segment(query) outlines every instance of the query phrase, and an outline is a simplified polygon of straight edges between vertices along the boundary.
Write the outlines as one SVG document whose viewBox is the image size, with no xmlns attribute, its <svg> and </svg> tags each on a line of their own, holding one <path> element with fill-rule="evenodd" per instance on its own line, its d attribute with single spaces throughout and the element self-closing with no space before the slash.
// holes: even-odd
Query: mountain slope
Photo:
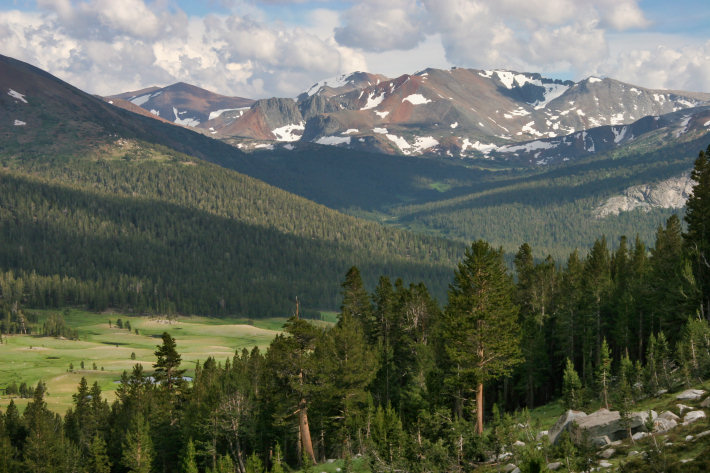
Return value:
<svg viewBox="0 0 710 473">
<path fill-rule="evenodd" d="M 249 162 L 239 150 L 194 132 L 121 110 L 86 94 L 26 64 L 2 57 L 0 120 L 21 119 L 25 124 L 2 129 L 0 160 L 0 271 L 13 271 L 28 289 L 25 303 L 46 306 L 68 301 L 97 308 L 117 306 L 138 310 L 251 315 L 288 314 L 297 296 L 306 308 L 337 308 L 341 279 L 351 265 L 359 265 L 369 286 L 382 274 L 403 276 L 412 281 L 424 281 L 441 297 L 445 292 L 445 283 L 464 246 L 435 238 L 417 235 L 346 216 L 243 175 L 195 158 L 199 156 L 224 163 Z"/>
<path fill-rule="evenodd" d="M 544 78 L 540 74 L 522 73 L 500 70 L 485 71 L 454 68 L 450 70 L 430 69 L 392 79 L 381 76 L 359 72 L 315 84 L 295 100 L 275 98 L 254 103 L 249 110 L 240 110 L 200 125 L 210 129 L 214 136 L 248 147 L 255 147 L 252 141 L 305 141 L 356 149 L 407 155 L 436 154 L 444 156 L 475 157 L 486 151 L 537 139 L 554 138 L 597 127 L 627 125 L 649 116 L 658 116 L 710 103 L 710 94 L 646 89 L 610 79 L 589 78 L 577 83 Z"/>
<path fill-rule="evenodd" d="M 254 102 L 253 100 L 239 97 L 229 97 L 220 95 L 192 85 L 180 82 L 163 88 L 154 87 L 107 97 L 108 100 L 122 99 L 142 108 L 154 115 L 179 125 L 195 127 L 220 116 L 226 112 L 232 112 L 250 107 Z"/>
</svg>

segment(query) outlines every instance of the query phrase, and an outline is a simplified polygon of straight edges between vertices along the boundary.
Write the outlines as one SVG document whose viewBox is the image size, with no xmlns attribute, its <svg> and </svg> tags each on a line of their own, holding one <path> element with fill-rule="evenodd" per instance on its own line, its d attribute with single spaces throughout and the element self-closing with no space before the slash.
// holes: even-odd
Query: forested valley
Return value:
<svg viewBox="0 0 710 473">
<path fill-rule="evenodd" d="M 441 307 L 425 286 L 383 276 L 369 294 L 358 267 L 349 268 L 342 283 L 339 321 L 333 326 L 313 325 L 297 311 L 266 350 L 244 350 L 225 360 L 207 359 L 199 365 L 191 382 L 183 378 L 179 341 L 165 333 L 155 352 L 154 372 L 148 373 L 139 365 L 122 376 L 115 403 L 109 405 L 98 386 L 82 381 L 74 395 L 74 405 L 63 417 L 47 410 L 44 384 L 38 383 L 23 414 L 12 402 L 0 418 L 0 472 L 279 472 L 297 469 L 314 472 L 330 459 L 344 459 L 343 469 L 365 468 L 371 471 L 471 471 L 510 447 L 516 433 L 537 437 L 529 410 L 561 397 L 565 408 L 615 406 L 624 417 L 640 401 L 700 383 L 710 377 L 710 164 L 710 147 L 697 158 L 692 176 L 696 183 L 684 216 L 687 228 L 676 214 L 658 227 L 652 247 L 637 238 L 621 238 L 614 250 L 602 235 L 586 252 L 575 251 L 564 261 L 533 259 L 533 248 L 523 243 L 514 256 L 515 275 L 508 272 L 502 251 L 481 240 L 472 243 L 448 280 L 447 302 Z M 564 441 L 554 446 L 543 440 L 522 450 L 517 460 L 521 471 L 542 471 L 549 460 L 560 459 L 572 471 L 589 471 L 594 452 L 584 445 Z M 17 331 L 18 303 L 8 296 L 17 280 L 3 275 L 3 332 Z M 661 471 L 707 471 L 710 449 L 706 445 L 693 462 L 681 464 L 666 456 Z M 659 458 L 648 455 L 629 461 L 624 471 L 653 471 Z"/>
</svg>

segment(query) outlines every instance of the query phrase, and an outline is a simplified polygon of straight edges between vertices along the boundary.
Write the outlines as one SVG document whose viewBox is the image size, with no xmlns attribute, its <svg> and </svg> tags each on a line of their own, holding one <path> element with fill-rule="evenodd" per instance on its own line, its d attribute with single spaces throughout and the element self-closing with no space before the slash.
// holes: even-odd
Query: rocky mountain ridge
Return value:
<svg viewBox="0 0 710 473">
<path fill-rule="evenodd" d="M 160 100 L 162 109 L 154 109 L 164 118 L 172 112 L 175 123 L 194 127 L 217 138 L 224 139 L 247 149 L 278 142 L 308 142 L 395 154 L 414 155 L 427 154 L 467 158 L 508 159 L 512 153 L 532 164 L 546 164 L 555 161 L 555 154 L 562 159 L 597 152 L 607 142 L 615 146 L 632 136 L 638 136 L 640 128 L 653 129 L 654 123 L 644 122 L 645 117 L 658 117 L 710 104 L 710 94 L 646 89 L 607 78 L 590 77 L 577 83 L 545 78 L 538 74 L 498 70 L 453 69 L 426 69 L 415 74 L 392 78 L 361 72 L 319 82 L 295 98 L 274 98 L 252 101 L 242 99 L 230 105 L 215 101 L 221 109 L 182 110 L 187 105 L 170 105 L 170 94 L 156 89 L 146 89 L 129 97 L 115 96 L 128 99 L 146 109 L 154 107 Z M 602 127 L 608 138 L 593 143 L 573 134 Z M 553 140 L 563 138 L 567 147 L 575 140 L 580 143 L 562 152 L 546 151 L 555 148 Z M 633 124 L 635 129 L 621 128 Z"/>
</svg>

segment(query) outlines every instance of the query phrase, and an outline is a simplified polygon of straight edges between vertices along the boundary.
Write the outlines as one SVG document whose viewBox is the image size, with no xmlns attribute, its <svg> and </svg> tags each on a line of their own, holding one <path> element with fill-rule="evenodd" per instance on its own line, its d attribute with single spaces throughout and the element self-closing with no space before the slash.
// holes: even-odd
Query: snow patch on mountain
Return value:
<svg viewBox="0 0 710 473">
<path fill-rule="evenodd" d="M 333 88 L 337 88 L 342 87 L 346 85 L 352 80 L 351 77 L 352 74 L 342 74 L 342 75 L 326 79 L 319 82 L 310 87 L 306 93 L 309 97 L 313 95 L 320 91 L 322 87 L 327 86 Z"/>
<path fill-rule="evenodd" d="M 210 113 L 208 117 L 208 120 L 212 120 L 218 117 L 227 112 L 238 111 L 246 110 L 250 108 L 248 107 L 244 107 L 240 108 L 235 108 L 223 109 L 212 111 Z"/>
<path fill-rule="evenodd" d="M 26 124 L 26 122 L 19 120 L 15 119 L 14 122 L 14 126 L 25 126 Z"/>
<path fill-rule="evenodd" d="M 541 150 L 550 149 L 555 147 L 560 143 L 556 142 L 533 141 L 520 145 L 509 145 L 498 148 L 498 151 L 506 153 L 512 153 L 522 151 L 529 152 L 537 150 Z"/>
<path fill-rule="evenodd" d="M 710 120 L 706 122 L 705 122 L 703 126 L 706 127 L 710 127 Z"/>
<path fill-rule="evenodd" d="M 315 141 L 317 144 L 328 145 L 334 145 L 345 144 L 349 145 L 351 141 L 351 137 L 325 136 Z"/>
<path fill-rule="evenodd" d="M 158 110 L 152 109 L 151 108 L 150 113 L 157 116 L 160 116 L 160 112 Z"/>
<path fill-rule="evenodd" d="M 287 142 L 291 142 L 298 141 L 301 137 L 302 134 L 305 129 L 305 122 L 301 122 L 296 124 L 290 124 L 274 129 L 270 132 L 276 136 L 276 141 Z"/>
<path fill-rule="evenodd" d="M 454 129 L 458 127 L 458 122 L 453 122 L 455 123 L 450 124 L 450 128 Z"/>
<path fill-rule="evenodd" d="M 618 128 L 612 127 L 611 129 L 614 135 L 614 143 L 617 144 L 623 140 L 626 135 L 628 128 L 627 126 L 623 126 L 620 130 Z"/>
<path fill-rule="evenodd" d="M 624 123 L 624 114 L 625 113 L 622 112 L 615 114 L 610 117 L 610 124 L 613 125 L 619 125 Z"/>
<path fill-rule="evenodd" d="M 361 110 L 367 110 L 375 108 L 380 105 L 383 101 L 385 97 L 385 92 L 382 92 L 378 97 L 374 91 L 368 97 L 367 101 L 365 105 Z"/>
<path fill-rule="evenodd" d="M 403 99 L 402 102 L 408 101 L 409 102 L 414 105 L 420 105 L 432 102 L 421 94 L 411 94 Z"/>
<path fill-rule="evenodd" d="M 409 150 L 411 149 L 411 145 L 402 137 L 392 134 L 387 134 L 385 135 L 390 141 L 394 142 L 401 151 L 406 154 L 409 154 Z"/>
<path fill-rule="evenodd" d="M 529 122 L 521 128 L 522 132 L 527 133 L 534 136 L 538 136 L 541 137 L 545 135 L 534 128 L 534 121 L 530 121 L 532 122 Z"/>
<path fill-rule="evenodd" d="M 191 127 L 197 127 L 200 123 L 199 119 L 189 117 L 187 118 L 180 118 L 180 115 L 187 113 L 186 111 L 179 112 L 177 108 L 173 106 L 173 112 L 175 117 L 174 122 L 179 125 Z"/>
<path fill-rule="evenodd" d="M 570 87 L 570 86 L 563 84 L 545 84 L 543 86 L 545 90 L 543 94 L 544 98 L 543 100 L 535 102 L 532 105 L 537 111 L 546 107 L 548 103 L 564 94 Z"/>
<path fill-rule="evenodd" d="M 488 70 L 478 74 L 483 77 L 490 78 L 495 74 L 503 85 L 508 89 L 512 89 L 516 86 L 521 87 L 528 83 L 540 86 L 542 85 L 541 81 L 530 78 L 526 75 L 503 70 L 498 70 L 488 71 Z"/>
<path fill-rule="evenodd" d="M 351 128 L 346 130 L 341 134 L 349 134 L 358 133 L 359 131 L 360 130 L 355 128 Z"/>
<path fill-rule="evenodd" d="M 601 79 L 597 77 L 592 76 L 587 79 L 588 83 L 595 83 L 602 82 L 602 79 Z"/>
<path fill-rule="evenodd" d="M 617 215 L 622 212 L 638 209 L 648 211 L 654 208 L 681 208 L 685 206 L 694 184 L 688 173 L 682 175 L 651 184 L 645 184 L 630 187 L 623 191 L 621 195 L 611 197 L 593 211 L 593 215 L 597 218 L 601 218 L 611 215 Z"/>
<path fill-rule="evenodd" d="M 12 89 L 9 89 L 8 94 L 10 96 L 23 102 L 26 104 L 28 103 L 26 99 L 25 100 L 25 95 L 18 92 Z"/>
<path fill-rule="evenodd" d="M 379 134 L 387 134 L 388 132 L 388 130 L 386 128 L 376 127 L 374 129 L 373 127 L 373 132 Z"/>
<path fill-rule="evenodd" d="M 383 119 L 391 112 L 387 111 L 381 111 L 383 112 L 378 111 L 374 111 L 374 113 L 380 117 L 382 119 Z"/>
<path fill-rule="evenodd" d="M 515 110 L 509 113 L 504 113 L 504 118 L 511 119 L 515 116 L 523 116 L 530 115 L 530 112 L 526 110 L 521 106 L 522 107 L 519 107 Z"/>
<path fill-rule="evenodd" d="M 685 133 L 688 131 L 688 127 L 690 120 L 692 117 L 692 115 L 685 115 L 679 125 L 679 128 L 673 133 L 676 138 Z"/>
<path fill-rule="evenodd" d="M 421 137 L 415 137 L 414 143 L 410 144 L 405 138 L 392 134 L 386 134 L 385 136 L 391 141 L 396 144 L 403 154 L 409 155 L 412 154 L 419 154 L 426 150 L 438 145 L 439 143 L 436 139 L 431 136 Z"/>
<path fill-rule="evenodd" d="M 498 150 L 498 146 L 494 144 L 490 144 L 482 143 L 479 141 L 471 142 L 468 138 L 464 138 L 462 142 L 461 155 L 469 149 L 477 150 L 481 152 L 485 155 L 487 155 L 492 151 Z"/>
</svg>

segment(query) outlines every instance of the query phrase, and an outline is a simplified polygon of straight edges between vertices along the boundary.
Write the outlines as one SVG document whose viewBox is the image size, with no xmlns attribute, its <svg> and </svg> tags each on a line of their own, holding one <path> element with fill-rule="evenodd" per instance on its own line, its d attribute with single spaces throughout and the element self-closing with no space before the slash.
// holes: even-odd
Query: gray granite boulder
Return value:
<svg viewBox="0 0 710 473">
<path fill-rule="evenodd" d="M 587 414 L 581 411 L 567 410 L 548 431 L 548 436 L 551 444 L 555 444 L 559 438 L 560 434 L 566 430 L 569 431 L 570 427 L 572 423 L 587 416 Z"/>
<path fill-rule="evenodd" d="M 628 432 L 623 423 L 618 411 L 610 411 L 606 409 L 601 409 L 576 421 L 569 431 L 573 441 L 577 444 L 581 444 L 583 440 L 585 431 L 588 433 L 589 439 L 595 446 L 604 446 L 612 441 L 624 439 L 628 437 Z M 637 432 L 646 430 L 645 423 L 649 416 L 649 412 L 635 412 L 630 414 L 629 425 L 632 434 Z M 657 416 L 656 413 L 652 411 L 651 415 L 654 420 Z"/>
<path fill-rule="evenodd" d="M 706 417 L 706 415 L 704 411 L 700 410 L 695 410 L 697 411 L 691 411 L 686 414 L 685 415 L 683 419 L 683 425 L 687 425 Z"/>
<path fill-rule="evenodd" d="M 688 389 L 676 395 L 676 399 L 681 400 L 699 400 L 705 395 L 705 391 L 700 389 Z"/>
</svg>

